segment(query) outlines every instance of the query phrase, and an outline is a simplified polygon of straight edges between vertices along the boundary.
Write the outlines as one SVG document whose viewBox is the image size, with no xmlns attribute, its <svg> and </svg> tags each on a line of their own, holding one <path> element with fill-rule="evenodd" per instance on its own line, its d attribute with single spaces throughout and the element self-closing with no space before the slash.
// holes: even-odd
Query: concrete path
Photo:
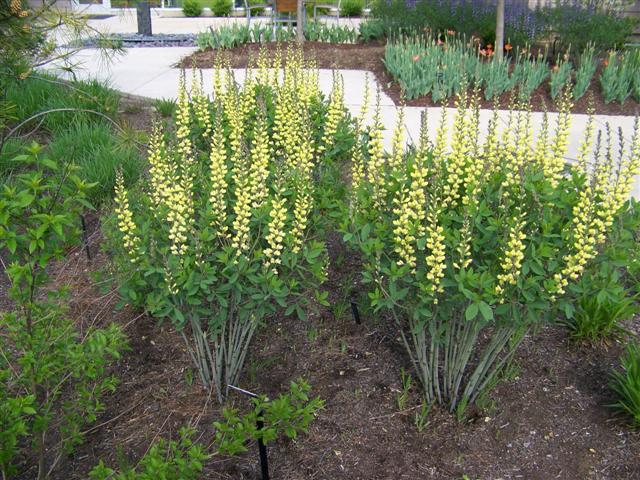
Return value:
<svg viewBox="0 0 640 480">
<path fill-rule="evenodd" d="M 83 65 L 83 69 L 76 73 L 77 78 L 82 79 L 95 78 L 109 82 L 113 88 L 131 94 L 153 98 L 176 98 L 179 70 L 172 67 L 182 58 L 194 52 L 196 48 L 167 47 L 169 48 L 138 48 L 128 49 L 126 54 L 108 65 L 101 61 L 96 50 L 88 49 L 82 51 L 74 58 Z M 374 112 L 377 83 L 373 75 L 369 72 L 357 70 L 340 70 L 344 80 L 346 105 L 353 114 L 357 114 L 363 102 L 365 82 L 368 82 L 371 94 L 369 101 L 369 119 Z M 427 110 L 429 137 L 434 138 L 441 116 L 441 108 L 406 107 L 405 112 L 405 129 L 407 141 L 414 142 L 418 140 L 420 128 L 420 118 L 423 111 Z M 386 128 L 384 138 L 385 147 L 390 149 L 392 133 L 397 121 L 398 110 L 392 99 L 382 92 L 380 101 L 382 121 Z M 597 115 L 595 119 L 597 127 L 603 129 L 609 124 L 613 132 L 621 130 L 627 141 L 631 138 L 635 117 Z M 569 161 L 576 159 L 579 147 L 588 116 L 575 113 L 572 118 L 567 157 Z M 333 71 L 329 70 L 319 70 L 319 81 L 321 89 L 326 95 L 331 92 Z M 492 113 L 490 110 L 480 110 L 481 136 L 483 136 Z M 202 69 L 205 89 L 210 93 L 212 82 L 212 69 Z M 535 135 L 540 130 L 543 113 L 533 113 L 532 125 Z M 235 74 L 237 82 L 242 83 L 245 75 L 244 70 L 235 70 Z M 447 122 L 451 126 L 455 111 L 447 108 Z M 634 187 L 633 195 L 640 199 L 640 179 Z M 502 126 L 506 125 L 508 112 L 500 111 Z M 557 114 L 551 113 L 549 117 L 550 125 L 553 127 Z"/>
<path fill-rule="evenodd" d="M 161 16 L 160 9 L 152 9 L 152 30 L 154 34 L 178 34 L 197 33 L 207 30 L 211 27 L 215 28 L 224 25 L 235 24 L 246 24 L 246 17 L 197 17 L 193 18 L 179 17 L 169 17 Z M 137 33 L 137 18 L 135 9 L 113 9 L 114 16 L 103 19 L 93 19 L 88 21 L 89 26 L 103 33 Z M 360 22 L 360 18 L 346 19 L 339 20 L 339 25 L 350 26 L 357 29 Z M 320 20 L 329 24 L 336 24 L 336 19 L 331 17 L 324 17 Z M 266 18 L 256 17 L 250 22 L 264 22 Z"/>
</svg>

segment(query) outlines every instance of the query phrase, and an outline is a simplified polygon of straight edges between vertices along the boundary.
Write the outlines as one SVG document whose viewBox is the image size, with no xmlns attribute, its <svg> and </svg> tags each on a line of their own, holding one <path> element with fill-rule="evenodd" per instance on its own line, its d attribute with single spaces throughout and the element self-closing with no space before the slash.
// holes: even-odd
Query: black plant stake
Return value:
<svg viewBox="0 0 640 480">
<path fill-rule="evenodd" d="M 263 442 L 259 437 L 258 442 L 259 453 L 261 468 L 262 480 L 269 480 L 268 458 L 266 446 Z M 243 389 L 232 385 L 228 385 L 229 388 L 233 390 L 251 398 L 259 398 L 256 394 Z M 263 412 L 259 411 L 257 417 L 256 426 L 259 431 L 263 430 L 264 426 L 264 421 L 262 420 Z"/>
<path fill-rule="evenodd" d="M 350 303 L 351 307 L 352 315 L 356 324 L 359 325 L 361 324 L 361 319 L 359 314 L 358 307 L 355 301 L 351 300 Z"/>
<path fill-rule="evenodd" d="M 91 260 L 91 255 L 89 245 L 87 230 L 85 219 L 84 215 L 80 215 L 82 230 L 83 234 L 83 241 L 85 248 L 85 250 L 88 260 Z"/>
</svg>

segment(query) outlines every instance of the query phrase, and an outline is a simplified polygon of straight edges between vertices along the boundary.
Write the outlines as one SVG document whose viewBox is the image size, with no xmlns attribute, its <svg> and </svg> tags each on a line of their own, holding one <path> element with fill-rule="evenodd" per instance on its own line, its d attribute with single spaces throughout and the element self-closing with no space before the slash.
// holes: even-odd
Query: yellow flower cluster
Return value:
<svg viewBox="0 0 640 480">
<path fill-rule="evenodd" d="M 549 178 L 552 185 L 556 185 L 562 174 L 565 164 L 565 158 L 568 147 L 568 140 L 571 123 L 571 110 L 572 106 L 571 99 L 571 90 L 566 87 L 559 105 L 559 110 L 556 122 L 555 138 L 551 146 L 552 155 L 546 156 L 547 160 L 544 165 L 544 174 Z"/>
<path fill-rule="evenodd" d="M 389 168 L 393 171 L 397 171 L 402 170 L 404 150 L 404 132 L 405 128 L 404 121 L 404 106 L 401 106 L 398 112 L 398 116 L 392 137 L 392 149 L 391 156 L 389 160 Z"/>
<path fill-rule="evenodd" d="M 118 228 L 122 235 L 123 245 L 128 254 L 129 258 L 132 263 L 136 263 L 140 257 L 140 239 L 137 233 L 137 228 L 133 220 L 133 216 L 130 207 L 127 193 L 125 189 L 123 176 L 121 170 L 116 173 L 115 200 L 116 206 L 115 211 L 118 221 Z"/>
<path fill-rule="evenodd" d="M 383 127 L 380 115 L 380 93 L 378 90 L 376 108 L 372 125 L 370 129 L 369 150 L 368 148 L 369 158 L 367 164 L 367 176 L 373 188 L 373 203 L 376 208 L 380 208 L 383 204 L 386 193 L 385 183 L 386 181 L 386 161 L 383 142 Z"/>
<path fill-rule="evenodd" d="M 338 127 L 344 116 L 344 90 L 342 78 L 334 72 L 332 89 L 323 136 L 318 147 L 318 152 L 323 153 L 330 149 L 335 142 L 335 136 Z"/>
<path fill-rule="evenodd" d="M 202 135 L 205 140 L 209 142 L 212 132 L 212 125 L 211 116 L 209 110 L 209 101 L 203 89 L 202 74 L 198 75 L 194 67 L 192 78 L 192 84 L 191 97 L 197 122 L 202 130 Z"/>
<path fill-rule="evenodd" d="M 155 125 L 149 140 L 148 155 L 151 190 L 150 194 L 154 204 L 158 206 L 166 206 L 168 201 L 168 193 L 167 186 L 171 183 L 174 176 L 174 169 L 167 159 L 166 154 L 166 147 L 163 132 L 159 125 Z M 153 210 L 157 214 L 159 210 Z"/>
<path fill-rule="evenodd" d="M 614 167 L 609 138 L 605 162 L 600 163 L 600 141 L 596 147 L 596 163 L 594 169 L 592 182 L 587 183 L 583 191 L 579 192 L 579 200 L 573 210 L 572 249 L 563 259 L 564 266 L 562 270 L 554 275 L 554 284 L 551 290 L 552 300 L 564 293 L 569 281 L 576 281 L 583 272 L 587 262 L 597 255 L 597 247 L 606 240 L 606 233 L 613 223 L 613 218 L 629 197 L 636 175 L 640 174 L 640 127 L 636 119 L 634 132 L 628 154 L 619 159 L 620 166 Z M 589 146 L 591 133 L 588 126 L 584 143 Z M 583 160 L 575 168 L 582 170 L 587 161 Z"/>
<path fill-rule="evenodd" d="M 451 152 L 448 158 L 446 184 L 444 185 L 443 200 L 445 206 L 455 206 L 460 196 L 460 188 L 465 181 L 468 163 L 471 161 L 469 157 L 469 147 L 470 143 L 468 138 L 469 124 L 466 93 L 464 91 L 458 95 L 456 101 L 457 113 L 453 125 L 453 132 L 451 146 Z"/>
<path fill-rule="evenodd" d="M 409 200 L 409 195 L 403 186 L 398 192 L 394 200 L 393 214 L 397 217 L 393 220 L 394 230 L 394 251 L 398 254 L 399 258 L 396 262 L 398 266 L 409 265 L 414 272 L 416 265 L 415 249 L 414 245 L 416 238 L 414 234 L 414 229 L 411 220 L 411 208 Z"/>
<path fill-rule="evenodd" d="M 188 250 L 188 237 L 194 212 L 191 194 L 192 189 L 192 185 L 188 179 L 182 178 L 169 188 L 167 221 L 170 223 L 169 238 L 171 243 L 170 250 L 173 255 L 180 257 L 184 255 Z"/>
<path fill-rule="evenodd" d="M 193 174 L 192 167 L 194 162 L 193 155 L 193 146 L 191 140 L 191 108 L 188 93 L 187 95 L 185 80 L 185 74 L 182 70 L 179 80 L 178 95 L 176 118 L 176 128 L 177 150 L 181 158 L 181 162 L 180 167 L 183 175 L 189 176 Z"/>
<path fill-rule="evenodd" d="M 442 293 L 444 289 L 441 282 L 444 277 L 446 268 L 445 257 L 444 230 L 438 221 L 439 210 L 432 209 L 429 214 L 427 220 L 426 234 L 427 236 L 426 246 L 430 253 L 425 258 L 427 269 L 426 279 L 430 282 L 430 289 L 428 293 L 435 296 L 438 293 Z M 434 303 L 438 303 L 437 298 L 434 298 Z"/>
<path fill-rule="evenodd" d="M 224 139 L 224 135 L 222 123 L 218 121 L 214 128 L 210 154 L 210 180 L 211 184 L 209 196 L 209 200 L 212 216 L 212 224 L 216 229 L 219 236 L 224 238 L 228 237 L 228 226 L 224 223 L 227 217 L 226 204 L 227 183 L 226 176 L 228 171 L 226 161 L 227 156 Z"/>
<path fill-rule="evenodd" d="M 254 141 L 251 152 L 251 165 L 249 171 L 249 180 L 250 196 L 252 200 L 251 207 L 257 209 L 262 206 L 267 194 L 267 186 L 266 182 L 269 175 L 269 165 L 272 155 L 266 121 L 260 120 L 256 129 Z"/>
<path fill-rule="evenodd" d="M 287 214 L 286 200 L 279 191 L 272 201 L 272 205 L 270 213 L 270 220 L 268 226 L 268 233 L 266 237 L 268 247 L 264 249 L 264 254 L 266 259 L 265 266 L 277 275 L 278 273 L 277 267 L 281 262 L 281 255 L 284 247 L 285 229 Z"/>
<path fill-rule="evenodd" d="M 294 204 L 292 236 L 292 246 L 291 250 L 295 254 L 299 253 L 303 244 L 309 215 L 311 211 L 312 201 L 310 190 L 310 188 L 298 187 Z"/>
<path fill-rule="evenodd" d="M 505 247 L 502 253 L 502 260 L 500 266 L 502 273 L 497 275 L 498 284 L 495 289 L 495 294 L 500 296 L 504 293 L 506 285 L 515 285 L 520 274 L 524 258 L 525 244 L 524 242 L 526 238 L 524 231 L 526 224 L 523 214 L 517 208 L 516 210 Z M 505 298 L 500 298 L 502 304 Z"/>
</svg>

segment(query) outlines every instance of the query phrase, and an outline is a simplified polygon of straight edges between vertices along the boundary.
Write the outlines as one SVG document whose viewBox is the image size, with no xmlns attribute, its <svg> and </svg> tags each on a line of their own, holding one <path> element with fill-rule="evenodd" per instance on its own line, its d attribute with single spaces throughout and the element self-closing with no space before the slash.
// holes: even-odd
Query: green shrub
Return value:
<svg viewBox="0 0 640 480">
<path fill-rule="evenodd" d="M 228 16 L 232 12 L 233 6 L 233 0 L 213 0 L 211 6 L 211 10 L 214 16 L 219 17 Z"/>
<path fill-rule="evenodd" d="M 575 301 L 575 311 L 563 323 L 568 326 L 572 336 L 575 340 L 588 342 L 592 344 L 607 343 L 611 340 L 619 339 L 629 332 L 620 323 L 630 318 L 640 310 L 635 297 L 621 284 L 618 272 L 611 268 L 602 272 L 597 272 L 597 276 L 585 275 L 572 291 L 576 292 Z"/>
<path fill-rule="evenodd" d="M 364 0 L 342 0 L 341 5 L 340 11 L 340 15 L 344 17 L 357 17 L 361 16 L 364 6 Z"/>
<path fill-rule="evenodd" d="M 618 401 L 612 405 L 617 411 L 630 417 L 631 423 L 635 428 L 640 428 L 640 345 L 632 343 L 627 346 L 626 354 L 621 359 L 622 368 L 621 372 L 617 370 L 612 373 L 611 387 L 618 397 Z"/>
<path fill-rule="evenodd" d="M 204 450 L 203 446 L 193 442 L 194 431 L 183 427 L 179 433 L 179 439 L 169 441 L 162 439 L 152 446 L 136 466 L 121 466 L 119 472 L 105 466 L 102 461 L 90 471 L 89 478 L 93 480 L 149 480 L 153 479 L 172 480 L 196 480 L 201 477 L 205 461 L 208 457 Z"/>
<path fill-rule="evenodd" d="M 615 100 L 622 104 L 632 93 L 634 82 L 634 77 L 637 77 L 640 70 L 640 54 L 634 54 L 623 52 L 619 53 L 612 50 L 607 57 L 606 64 L 600 76 L 600 84 L 605 103 L 609 103 Z"/>
<path fill-rule="evenodd" d="M 567 289 L 584 274 L 584 269 L 598 254 L 619 211 L 626 206 L 635 175 L 640 171 L 640 125 L 636 124 L 632 145 L 611 155 L 611 163 L 601 162 L 592 169 L 589 157 L 584 153 L 569 168 L 565 163 L 570 114 L 568 101 L 563 98 L 555 127 L 544 125 L 535 144 L 530 134 L 531 114 L 525 110 L 512 112 L 500 137 L 496 134 L 500 118 L 494 111 L 484 140 L 479 140 L 478 101 L 460 95 L 449 142 L 449 122 L 445 110 L 432 145 L 422 128 L 419 146 L 405 154 L 402 149 L 404 130 L 401 116 L 394 132 L 390 154 L 383 151 L 381 114 L 376 111 L 368 145 L 363 142 L 353 152 L 351 204 L 346 216 L 344 239 L 363 255 L 364 279 L 373 308 L 390 314 L 424 389 L 426 403 L 437 402 L 459 415 L 492 385 L 514 354 L 524 335 L 544 322 L 552 322 L 570 304 Z M 582 150 L 588 152 L 595 137 L 593 116 L 586 127 Z M 610 165 L 624 165 L 613 173 Z M 597 146 L 598 154 L 603 159 L 602 145 Z"/>
<path fill-rule="evenodd" d="M 198 0 L 184 0 L 182 9 L 185 16 L 188 17 L 199 17 L 202 13 L 203 8 L 201 2 Z"/>
<path fill-rule="evenodd" d="M 13 303 L 15 310 L 0 313 L 0 382 L 0 465 L 3 479 L 14 472 L 20 437 L 30 438 L 32 451 L 37 459 L 39 480 L 45 479 L 63 455 L 68 454 L 82 441 L 85 426 L 95 420 L 104 407 L 101 400 L 104 395 L 114 390 L 117 380 L 107 372 L 109 366 L 126 346 L 122 331 L 115 323 L 104 329 L 89 328 L 81 334 L 75 322 L 64 315 L 65 290 L 48 288 L 50 262 L 63 258 L 79 237 L 79 215 L 88 205 L 86 193 L 91 186 L 76 175 L 77 167 L 67 162 L 57 162 L 43 156 L 41 147 L 34 144 L 14 160 L 27 167 L 2 186 L 0 193 L 0 246 L 8 266 L 5 272 L 9 280 L 8 297 Z M 56 438 L 54 444 L 46 441 L 50 438 Z"/>
<path fill-rule="evenodd" d="M 360 22 L 359 29 L 360 36 L 363 41 L 375 40 L 383 38 L 385 34 L 385 28 L 383 22 L 377 19 L 368 19 Z"/>
<path fill-rule="evenodd" d="M 192 359 L 204 386 L 213 387 L 220 402 L 227 396 L 227 385 L 237 383 L 254 331 L 281 307 L 287 315 L 295 313 L 302 319 L 313 306 L 307 292 L 317 292 L 314 302 L 326 303 L 326 293 L 318 290 L 326 275 L 324 244 L 313 237 L 325 226 L 326 200 L 324 173 L 341 151 L 337 142 L 345 113 L 338 79 L 329 103 L 321 96 L 314 78 L 300 68 L 288 69 L 286 87 L 262 69 L 255 77 L 260 88 L 236 88 L 229 71 L 214 76 L 214 97 L 218 99 L 222 86 L 232 86 L 218 109 L 204 94 L 197 80 L 188 97 L 182 77 L 179 93 L 175 130 L 156 129 L 149 144 L 150 173 L 141 195 L 130 197 L 121 180 L 116 183 L 116 211 L 108 233 L 121 285 L 120 290 L 124 300 L 142 306 L 156 316 L 170 321 L 191 348 Z M 269 65 L 263 52 L 258 60 Z"/>
<path fill-rule="evenodd" d="M 558 98 L 561 93 L 568 85 L 571 81 L 571 76 L 573 68 L 571 63 L 568 59 L 568 55 L 565 55 L 565 57 L 561 59 L 559 55 L 552 70 L 549 83 L 551 96 L 554 100 Z"/>
<path fill-rule="evenodd" d="M 294 440 L 300 432 L 307 432 L 308 426 L 318 411 L 324 408 L 324 402 L 319 398 L 310 399 L 308 395 L 311 389 L 310 385 L 302 379 L 290 383 L 290 393 L 280 395 L 275 400 L 270 400 L 264 396 L 252 399 L 254 408 L 248 413 L 240 416 L 236 409 L 224 408 L 223 413 L 224 421 L 213 423 L 216 431 L 214 444 L 220 454 L 231 455 L 247 451 L 247 443 L 251 441 L 262 440 L 265 445 L 283 435 Z M 264 427 L 258 431 L 257 424 L 258 419 L 263 421 Z"/>
<path fill-rule="evenodd" d="M 59 163 L 71 162 L 80 167 L 78 175 L 88 182 L 97 184 L 88 194 L 92 202 L 98 205 L 111 196 L 115 185 L 116 171 L 121 168 L 127 185 L 136 181 L 142 170 L 143 165 L 141 156 L 137 150 L 130 145 L 121 143 L 108 125 L 96 124 L 77 123 L 71 125 L 67 131 L 59 134 L 52 139 L 48 148 L 50 156 Z"/>
</svg>

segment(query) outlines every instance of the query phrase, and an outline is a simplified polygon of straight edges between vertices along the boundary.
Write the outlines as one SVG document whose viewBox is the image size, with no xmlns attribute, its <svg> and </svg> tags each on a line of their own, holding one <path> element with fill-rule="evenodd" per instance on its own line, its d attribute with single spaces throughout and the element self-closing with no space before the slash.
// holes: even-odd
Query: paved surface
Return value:
<svg viewBox="0 0 640 480">
<path fill-rule="evenodd" d="M 112 87 L 127 93 L 153 98 L 171 98 L 177 96 L 179 70 L 172 67 L 183 57 L 193 52 L 196 48 L 176 47 L 165 48 L 135 48 L 127 50 L 127 54 L 118 58 L 110 64 L 104 64 L 96 50 L 88 49 L 82 51 L 74 58 L 84 67 L 75 74 L 79 79 L 96 78 L 109 82 Z M 345 103 L 352 113 L 357 113 L 362 105 L 365 82 L 369 82 L 371 92 L 369 114 L 373 113 L 377 84 L 371 72 L 355 70 L 341 70 L 345 87 Z M 383 123 L 386 128 L 384 138 L 386 148 L 390 148 L 392 132 L 396 122 L 398 109 L 392 100 L 381 92 L 381 114 Z M 572 118 L 567 159 L 575 161 L 588 116 L 575 113 Z M 608 122 L 614 132 L 620 128 L 628 141 L 633 133 L 634 118 L 627 116 L 613 116 L 597 115 L 595 119 L 598 127 L 603 129 Z M 417 107 L 406 107 L 405 112 L 405 128 L 407 141 L 412 142 L 418 140 L 421 114 L 426 109 Z M 441 108 L 427 108 L 429 136 L 433 138 L 440 120 Z M 333 71 L 320 69 L 319 80 L 322 91 L 328 94 L 331 90 Z M 492 112 L 488 110 L 480 110 L 481 132 L 486 132 L 486 127 Z M 211 91 L 212 69 L 203 69 L 202 73 L 206 90 Z M 542 113 L 533 113 L 532 126 L 535 134 L 539 130 L 542 119 Z M 235 74 L 237 82 L 242 83 L 245 74 L 244 70 L 235 70 Z M 640 199 L 640 179 L 634 187 L 633 195 Z M 453 120 L 454 109 L 447 109 L 447 118 L 450 126 Z M 501 110 L 502 127 L 506 124 L 507 112 Z M 552 127 L 557 114 L 549 114 Z"/>
<path fill-rule="evenodd" d="M 198 33 L 214 27 L 236 23 L 243 24 L 247 22 L 246 17 L 198 17 L 194 18 L 178 17 L 165 17 L 161 16 L 158 9 L 152 9 L 152 33 L 168 33 L 175 34 Z M 137 33 L 137 21 L 135 9 L 114 9 L 114 16 L 104 19 L 89 20 L 88 25 L 103 33 Z M 360 19 L 340 19 L 339 24 L 352 26 L 357 29 Z M 336 24 L 336 18 L 326 17 L 321 21 L 331 24 Z M 250 22 L 264 22 L 264 18 L 256 17 Z"/>
</svg>

